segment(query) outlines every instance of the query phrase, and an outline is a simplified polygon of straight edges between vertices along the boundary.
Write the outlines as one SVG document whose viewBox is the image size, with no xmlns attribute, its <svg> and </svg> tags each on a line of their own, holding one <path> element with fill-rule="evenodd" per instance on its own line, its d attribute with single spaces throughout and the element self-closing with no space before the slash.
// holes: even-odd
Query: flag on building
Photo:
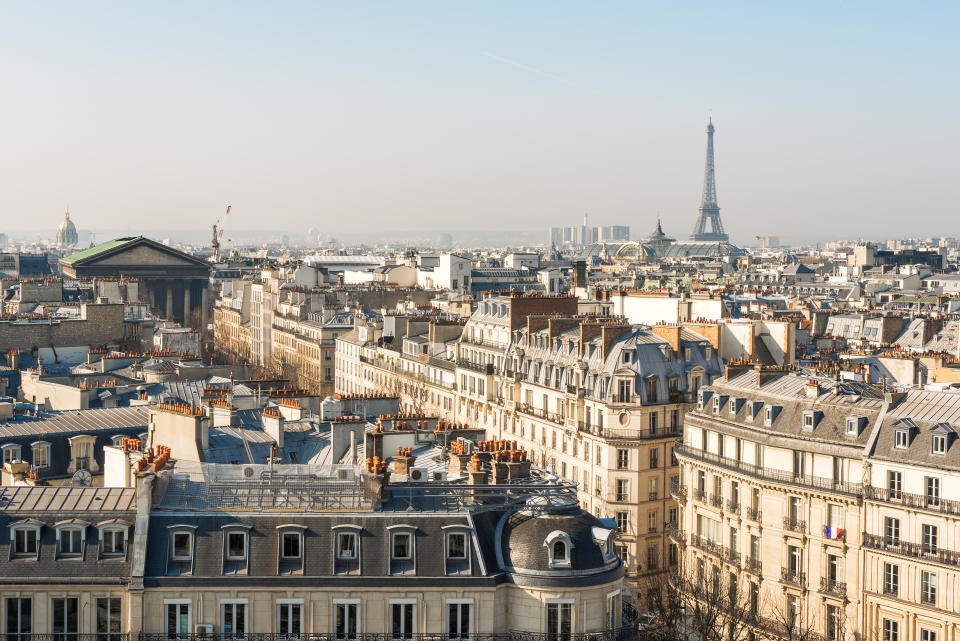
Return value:
<svg viewBox="0 0 960 641">
<path fill-rule="evenodd" d="M 832 539 L 840 539 L 844 537 L 844 529 L 831 526 L 825 526 L 825 534 L 827 538 Z"/>
</svg>

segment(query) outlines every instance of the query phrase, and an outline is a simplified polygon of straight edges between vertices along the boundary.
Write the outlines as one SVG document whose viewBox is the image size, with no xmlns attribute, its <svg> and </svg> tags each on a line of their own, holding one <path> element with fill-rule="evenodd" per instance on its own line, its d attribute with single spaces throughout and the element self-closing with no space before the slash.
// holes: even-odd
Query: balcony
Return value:
<svg viewBox="0 0 960 641">
<path fill-rule="evenodd" d="M 789 568 L 781 568 L 781 582 L 793 585 L 799 587 L 806 587 L 805 574 L 802 572 L 796 571 Z"/>
<path fill-rule="evenodd" d="M 614 428 L 601 428 L 597 426 L 586 426 L 585 431 L 595 436 L 620 441 L 643 441 L 657 439 L 675 438 L 681 435 L 681 428 L 660 428 L 652 430 L 646 429 L 640 429 L 634 430 Z"/>
<path fill-rule="evenodd" d="M 756 478 L 770 480 L 775 482 L 808 490 L 813 489 L 858 497 L 863 497 L 863 484 L 842 482 L 831 479 L 809 475 L 799 475 L 779 470 L 775 470 L 691 448 L 678 440 L 674 451 L 678 456 L 707 463 L 749 476 Z"/>
<path fill-rule="evenodd" d="M 403 633 L 395 635 L 388 633 L 354 633 L 346 634 L 306 632 L 291 634 L 248 632 L 236 635 L 179 633 L 174 636 L 166 633 L 141 633 L 134 635 L 117 633 L 111 634 L 28 634 L 6 635 L 9 639 L 16 638 L 20 641 L 129 641 L 132 635 L 135 641 L 622 641 L 630 637 L 627 629 L 579 633 L 560 633 L 554 634 L 513 630 L 500 633 L 476 633 L 450 634 L 442 632 L 434 633 Z"/>
<path fill-rule="evenodd" d="M 920 559 L 930 562 L 956 567 L 960 567 L 960 553 L 940 548 L 933 548 L 925 545 L 898 540 L 894 541 L 887 541 L 883 536 L 864 533 L 862 546 L 866 548 L 883 551 L 905 557 Z"/>
<path fill-rule="evenodd" d="M 840 581 L 826 577 L 821 577 L 820 582 L 820 592 L 844 598 L 846 597 L 846 586 L 845 582 Z"/>
<path fill-rule="evenodd" d="M 751 557 L 745 557 L 744 562 L 744 570 L 745 570 L 757 576 L 760 576 L 762 572 L 762 564 L 759 560 L 754 557 L 750 556 Z"/>
<path fill-rule="evenodd" d="M 739 565 L 741 557 L 740 553 L 733 550 L 729 550 L 726 560 L 730 563 L 734 565 Z"/>
<path fill-rule="evenodd" d="M 687 490 L 686 486 L 680 484 L 678 479 L 674 481 L 671 481 L 670 488 L 670 496 L 680 502 L 684 502 L 687 497 Z"/>
<path fill-rule="evenodd" d="M 520 412 L 528 415 L 547 420 L 562 426 L 566 425 L 566 419 L 564 416 L 544 409 L 521 403 L 517 408 Z"/>
<path fill-rule="evenodd" d="M 716 494 L 710 494 L 709 501 L 710 505 L 719 509 L 723 507 L 723 500 L 722 495 Z"/>
<path fill-rule="evenodd" d="M 723 559 L 728 559 L 730 555 L 728 549 L 724 546 L 696 534 L 691 534 L 691 545 Z"/>
<path fill-rule="evenodd" d="M 740 505 L 738 501 L 732 500 L 726 500 L 726 511 L 735 514 L 739 515 L 740 511 Z"/>
<path fill-rule="evenodd" d="M 693 492 L 694 499 L 700 502 L 706 502 L 706 493 L 703 489 L 696 488 Z"/>
<path fill-rule="evenodd" d="M 654 501 L 658 500 L 658 492 L 656 491 L 653 491 L 649 492 L 649 499 L 650 501 Z"/>
<path fill-rule="evenodd" d="M 943 499 L 938 496 L 917 494 L 869 486 L 865 488 L 865 495 L 867 499 L 888 503 L 900 504 L 910 508 L 924 510 L 946 514 L 960 516 L 960 501 Z"/>
<path fill-rule="evenodd" d="M 783 517 L 783 528 L 786 530 L 801 533 L 806 533 L 806 521 L 795 519 L 787 517 Z"/>
<path fill-rule="evenodd" d="M 488 375 L 493 375 L 493 363 L 476 363 L 471 361 L 461 360 L 457 360 L 456 365 L 459 368 L 466 369 Z"/>
<path fill-rule="evenodd" d="M 753 521 L 760 522 L 762 516 L 761 512 L 759 508 L 748 507 L 745 512 L 748 519 Z"/>
<path fill-rule="evenodd" d="M 684 530 L 680 529 L 678 524 L 674 522 L 671 522 L 668 527 L 668 535 L 671 541 L 679 545 L 686 545 L 686 533 Z"/>
</svg>

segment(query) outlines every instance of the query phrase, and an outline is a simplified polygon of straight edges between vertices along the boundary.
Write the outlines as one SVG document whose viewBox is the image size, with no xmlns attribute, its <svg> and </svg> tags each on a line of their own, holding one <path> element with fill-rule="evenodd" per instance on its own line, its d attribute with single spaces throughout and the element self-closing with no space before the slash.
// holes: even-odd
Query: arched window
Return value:
<svg viewBox="0 0 960 641">
<path fill-rule="evenodd" d="M 573 542 L 567 533 L 557 530 L 549 534 L 544 542 L 544 546 L 547 547 L 550 568 L 555 569 L 565 569 L 571 567 Z"/>
<path fill-rule="evenodd" d="M 553 557 L 554 561 L 562 561 L 567 559 L 567 547 L 566 543 L 562 540 L 556 540 L 553 545 Z"/>
</svg>

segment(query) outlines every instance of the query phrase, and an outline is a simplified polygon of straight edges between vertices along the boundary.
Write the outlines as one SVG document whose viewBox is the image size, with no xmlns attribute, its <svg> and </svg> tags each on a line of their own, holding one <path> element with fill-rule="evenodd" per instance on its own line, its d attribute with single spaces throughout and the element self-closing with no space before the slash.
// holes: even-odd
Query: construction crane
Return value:
<svg viewBox="0 0 960 641">
<path fill-rule="evenodd" d="M 779 240 L 786 237 L 782 235 L 765 235 L 763 236 L 756 236 L 756 240 L 757 239 L 761 241 L 761 251 L 765 251 L 767 247 L 767 242 L 770 240 Z"/>
<path fill-rule="evenodd" d="M 231 205 L 227 205 L 225 213 L 214 223 L 212 228 L 213 232 L 212 236 L 211 247 L 213 251 L 214 261 L 219 263 L 220 255 L 221 239 L 222 237 L 226 221 L 231 209 Z"/>
</svg>

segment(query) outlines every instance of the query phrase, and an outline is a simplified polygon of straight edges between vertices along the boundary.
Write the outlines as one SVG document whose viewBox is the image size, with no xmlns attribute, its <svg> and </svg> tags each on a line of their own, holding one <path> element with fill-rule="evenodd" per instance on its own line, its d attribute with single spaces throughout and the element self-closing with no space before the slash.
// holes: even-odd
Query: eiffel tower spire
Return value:
<svg viewBox="0 0 960 641">
<path fill-rule="evenodd" d="M 707 137 L 707 143 L 705 169 L 702 197 L 698 215 L 693 232 L 690 236 L 690 240 L 704 242 L 727 242 L 729 237 L 724 231 L 720 217 L 716 194 L 713 135 L 715 130 L 711 118 L 706 129 Z"/>
</svg>

